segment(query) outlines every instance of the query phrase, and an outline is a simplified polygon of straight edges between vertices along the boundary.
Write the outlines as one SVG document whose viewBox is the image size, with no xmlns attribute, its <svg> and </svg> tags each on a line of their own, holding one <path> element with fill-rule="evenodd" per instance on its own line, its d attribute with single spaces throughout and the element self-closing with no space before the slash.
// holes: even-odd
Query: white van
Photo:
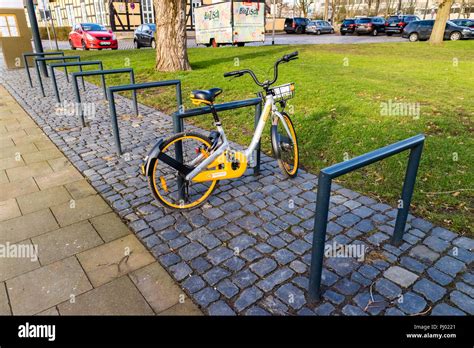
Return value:
<svg viewBox="0 0 474 348">
<path fill-rule="evenodd" d="M 264 0 L 243 1 L 228 0 L 223 2 L 198 7 L 194 9 L 196 34 L 196 43 L 215 47 L 228 44 L 243 46 L 248 42 L 263 42 L 265 38 L 265 4 Z"/>
</svg>

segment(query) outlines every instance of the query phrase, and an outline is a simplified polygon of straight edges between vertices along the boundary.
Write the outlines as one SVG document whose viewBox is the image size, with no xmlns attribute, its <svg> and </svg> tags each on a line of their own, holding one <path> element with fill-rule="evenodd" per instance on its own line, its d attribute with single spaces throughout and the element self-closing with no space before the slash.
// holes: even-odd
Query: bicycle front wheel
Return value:
<svg viewBox="0 0 474 348">
<path fill-rule="evenodd" d="M 288 114 L 282 112 L 283 120 L 279 117 L 275 116 L 272 121 L 271 134 L 272 147 L 274 155 L 283 174 L 287 177 L 293 178 L 297 175 L 299 163 L 299 157 L 297 137 L 293 124 Z"/>
<path fill-rule="evenodd" d="M 174 209 L 187 209 L 197 207 L 206 201 L 216 187 L 217 181 L 196 182 L 185 180 L 184 176 L 175 169 L 156 158 L 151 175 L 148 177 L 149 185 L 156 199 L 165 206 Z M 195 167 L 206 158 L 208 157 L 211 145 L 211 141 L 205 136 L 194 132 L 178 133 L 163 142 L 162 153 L 176 160 L 176 146 L 181 142 L 183 159 L 182 163 L 190 167 Z"/>
</svg>

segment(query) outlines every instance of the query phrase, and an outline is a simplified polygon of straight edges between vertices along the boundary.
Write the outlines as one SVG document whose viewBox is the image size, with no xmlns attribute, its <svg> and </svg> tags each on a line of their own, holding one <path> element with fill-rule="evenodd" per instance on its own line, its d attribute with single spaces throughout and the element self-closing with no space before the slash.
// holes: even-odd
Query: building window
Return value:
<svg viewBox="0 0 474 348">
<path fill-rule="evenodd" d="M 99 23 L 105 25 L 106 25 L 106 14 L 104 8 L 104 4 L 103 0 L 94 0 L 95 14 L 97 23 Z"/>
<path fill-rule="evenodd" d="M 73 5 L 66 5 L 66 11 L 69 24 L 71 27 L 75 24 L 75 20 L 74 11 Z"/>
<path fill-rule="evenodd" d="M 141 3 L 142 8 L 142 12 L 143 20 L 142 18 L 143 23 L 154 23 L 154 15 L 153 0 L 142 0 Z"/>
<path fill-rule="evenodd" d="M 16 18 L 16 16 L 12 14 L 1 14 L 0 17 L 0 36 L 3 37 L 19 37 L 19 33 Z"/>
<path fill-rule="evenodd" d="M 90 22 L 94 22 L 94 4 L 92 3 L 87 3 L 86 5 L 88 20 Z"/>
<path fill-rule="evenodd" d="M 56 6 L 55 9 L 55 13 L 57 24 L 58 26 L 62 27 L 63 25 L 63 20 L 61 12 L 61 8 L 58 6 Z"/>
<path fill-rule="evenodd" d="M 83 22 L 87 22 L 88 21 L 87 16 L 86 6 L 84 2 L 81 3 L 81 8 L 82 20 Z"/>
<path fill-rule="evenodd" d="M 194 9 L 198 7 L 202 6 L 202 0 L 193 0 L 192 3 L 192 25 L 195 25 L 195 20 Z"/>
</svg>

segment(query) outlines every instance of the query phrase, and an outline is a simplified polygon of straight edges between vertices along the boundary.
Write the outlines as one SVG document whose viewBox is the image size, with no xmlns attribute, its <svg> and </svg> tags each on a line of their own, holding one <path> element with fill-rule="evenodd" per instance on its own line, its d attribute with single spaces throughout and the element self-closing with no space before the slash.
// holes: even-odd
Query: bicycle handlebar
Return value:
<svg viewBox="0 0 474 348">
<path fill-rule="evenodd" d="M 224 77 L 238 76 L 241 76 L 245 73 L 240 70 L 239 71 L 235 71 L 224 73 Z"/>
<path fill-rule="evenodd" d="M 284 58 L 281 58 L 287 62 L 290 60 L 291 60 L 298 56 L 298 51 L 294 51 L 296 52 L 293 52 L 282 57 Z"/>
<path fill-rule="evenodd" d="M 278 77 L 278 65 L 281 63 L 285 63 L 291 60 L 297 59 L 298 51 L 296 51 L 289 54 L 285 55 L 274 63 L 274 77 L 272 81 L 268 81 L 260 82 L 252 70 L 248 69 L 239 70 L 225 73 L 223 77 L 233 77 L 231 76 L 239 77 L 247 73 L 250 74 L 256 84 L 261 87 L 266 88 L 270 86 L 275 83 Z"/>
</svg>

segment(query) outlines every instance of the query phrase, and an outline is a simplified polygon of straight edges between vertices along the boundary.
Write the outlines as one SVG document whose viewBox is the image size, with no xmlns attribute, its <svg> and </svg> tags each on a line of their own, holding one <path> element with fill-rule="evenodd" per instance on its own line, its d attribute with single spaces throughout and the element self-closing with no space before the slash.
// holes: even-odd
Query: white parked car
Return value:
<svg viewBox="0 0 474 348">
<path fill-rule="evenodd" d="M 309 22 L 306 28 L 306 33 L 311 34 L 315 34 L 319 35 L 323 33 L 329 33 L 333 34 L 335 32 L 333 27 L 328 21 L 320 20 L 315 20 Z"/>
</svg>

